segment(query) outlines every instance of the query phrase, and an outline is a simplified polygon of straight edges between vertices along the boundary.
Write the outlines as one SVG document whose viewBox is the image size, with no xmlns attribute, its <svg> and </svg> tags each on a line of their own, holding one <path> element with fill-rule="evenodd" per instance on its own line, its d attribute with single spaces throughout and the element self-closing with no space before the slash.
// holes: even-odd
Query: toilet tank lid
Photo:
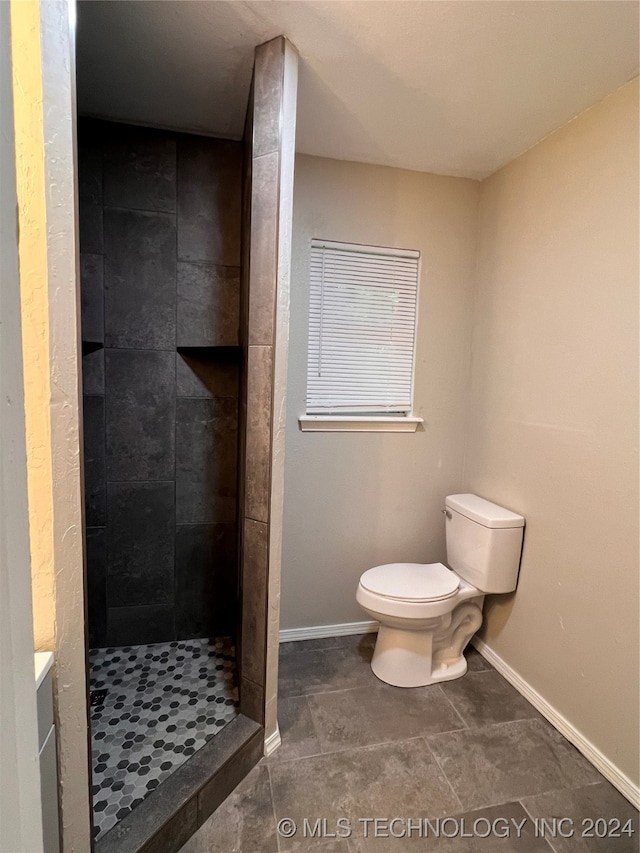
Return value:
<svg viewBox="0 0 640 853">
<path fill-rule="evenodd" d="M 506 528 L 523 527 L 525 523 L 524 517 L 476 495 L 470 494 L 448 495 L 445 500 L 446 507 L 453 510 L 470 519 L 488 528 Z"/>
</svg>

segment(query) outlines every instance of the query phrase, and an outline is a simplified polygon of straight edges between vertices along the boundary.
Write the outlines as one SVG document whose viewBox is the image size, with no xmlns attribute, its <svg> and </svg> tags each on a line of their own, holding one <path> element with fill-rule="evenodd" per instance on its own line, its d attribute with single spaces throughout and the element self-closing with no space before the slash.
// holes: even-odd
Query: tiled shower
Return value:
<svg viewBox="0 0 640 853">
<path fill-rule="evenodd" d="M 241 356 L 239 341 L 242 143 L 81 118 L 78 136 L 79 168 L 87 575 L 95 837 L 108 831 L 238 712 L 238 696 L 234 646 L 238 611 L 237 508 L 238 453 L 238 403 Z"/>
</svg>

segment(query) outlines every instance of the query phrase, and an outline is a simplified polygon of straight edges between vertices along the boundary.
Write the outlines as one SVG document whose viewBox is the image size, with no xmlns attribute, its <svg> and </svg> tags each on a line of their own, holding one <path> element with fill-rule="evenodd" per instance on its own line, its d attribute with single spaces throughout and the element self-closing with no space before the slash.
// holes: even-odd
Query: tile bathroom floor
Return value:
<svg viewBox="0 0 640 853">
<path fill-rule="evenodd" d="M 131 811 L 169 775 L 238 713 L 238 697 L 236 681 L 234 648 L 229 637 L 197 639 L 156 644 L 96 649 L 90 651 L 91 719 L 93 782 L 94 837 L 99 838 Z M 106 695 L 103 699 L 95 692 L 106 689 Z"/>
<path fill-rule="evenodd" d="M 279 718 L 283 745 L 268 759 L 263 759 L 187 843 L 179 853 L 266 853 L 316 851 L 343 853 L 391 853 L 402 850 L 460 853 L 571 853 L 575 851 L 639 851 L 638 813 L 561 735 L 474 650 L 468 649 L 468 673 L 460 680 L 414 689 L 395 688 L 377 681 L 369 666 L 375 635 L 282 644 L 281 648 Z M 423 828 L 408 833 L 408 820 L 415 826 L 424 818 L 440 819 L 441 838 L 427 837 Z M 543 837 L 533 820 L 567 818 L 554 838 Z M 604 818 L 607 838 L 580 837 L 590 826 L 583 820 Z M 340 817 L 351 820 L 351 838 L 328 837 Z M 290 817 L 298 828 L 291 839 L 277 834 L 277 822 Z M 361 822 L 370 818 L 401 818 L 390 838 L 390 829 Z M 313 827 L 317 819 L 327 819 L 316 838 L 303 837 L 305 817 Z M 634 833 L 613 838 L 618 822 Z"/>
</svg>

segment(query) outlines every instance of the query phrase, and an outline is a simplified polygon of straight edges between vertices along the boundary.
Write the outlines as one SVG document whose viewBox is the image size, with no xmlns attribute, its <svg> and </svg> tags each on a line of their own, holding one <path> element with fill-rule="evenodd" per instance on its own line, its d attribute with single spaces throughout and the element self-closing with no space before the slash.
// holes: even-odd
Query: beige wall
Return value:
<svg viewBox="0 0 640 853">
<path fill-rule="evenodd" d="M 472 311 L 472 297 L 479 184 L 473 181 L 298 155 L 295 172 L 288 394 L 285 469 L 285 496 L 281 628 L 361 621 L 367 618 L 354 601 L 358 577 L 368 567 L 390 561 L 432 561 L 444 559 L 444 527 L 440 511 L 445 495 L 461 488 Z M 308 278 L 310 239 L 315 238 L 416 249 L 422 253 L 415 388 L 415 413 L 425 419 L 425 429 L 414 434 L 300 433 L 297 418 L 305 412 L 308 318 Z"/>
<path fill-rule="evenodd" d="M 495 652 L 637 785 L 638 771 L 638 257 L 638 84 L 635 80 L 486 180 L 482 185 L 470 403 L 464 486 L 521 513 L 528 519 L 517 595 L 488 599 L 481 635 Z"/>
<path fill-rule="evenodd" d="M 631 796 L 638 783 L 639 604 L 638 591 L 638 83 L 636 79 L 482 183 L 302 156 L 296 162 L 282 588 L 282 628 L 293 628 L 364 620 L 353 596 L 360 572 L 380 562 L 444 560 L 443 527 L 439 511 L 445 494 L 460 490 L 475 492 L 526 515 L 527 525 L 519 588 L 514 596 L 488 598 L 481 639 L 549 704 L 610 767 L 610 779 Z M 423 253 L 416 377 L 416 413 L 426 419 L 425 430 L 414 435 L 300 433 L 296 419 L 305 409 L 309 244 L 311 237 L 417 248 Z"/>
</svg>

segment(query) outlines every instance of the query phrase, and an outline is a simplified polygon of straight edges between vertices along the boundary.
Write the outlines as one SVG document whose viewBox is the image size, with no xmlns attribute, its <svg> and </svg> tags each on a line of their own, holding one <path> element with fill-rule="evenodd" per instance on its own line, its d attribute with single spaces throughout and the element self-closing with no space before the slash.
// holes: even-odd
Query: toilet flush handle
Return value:
<svg viewBox="0 0 640 853">
<path fill-rule="evenodd" d="M 452 514 L 451 511 L 445 508 L 441 510 L 444 515 L 445 515 L 447 519 L 451 519 L 452 518 Z"/>
</svg>

